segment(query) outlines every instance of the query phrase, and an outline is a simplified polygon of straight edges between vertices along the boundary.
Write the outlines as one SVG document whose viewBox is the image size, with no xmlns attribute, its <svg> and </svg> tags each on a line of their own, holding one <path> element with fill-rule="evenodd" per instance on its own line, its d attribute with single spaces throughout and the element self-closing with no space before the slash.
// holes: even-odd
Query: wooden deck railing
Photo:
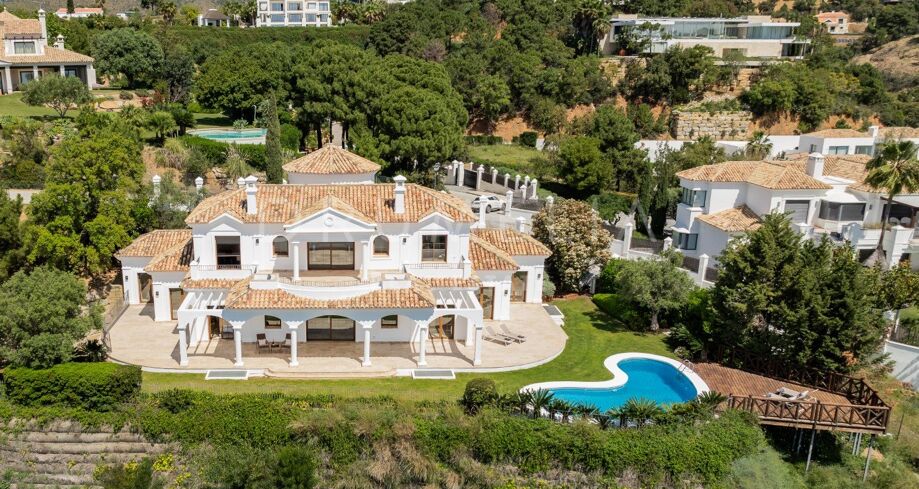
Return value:
<svg viewBox="0 0 919 489">
<path fill-rule="evenodd" d="M 886 429 L 889 419 L 890 408 L 883 406 L 876 406 L 841 404 L 831 404 L 818 402 L 794 402 L 778 399 L 749 396 L 729 396 L 725 406 L 729 408 L 749 412 L 755 415 L 765 424 L 804 426 L 819 429 L 883 433 Z"/>
<path fill-rule="evenodd" d="M 872 388 L 862 379 L 849 376 L 842 374 L 792 366 L 779 360 L 763 357 L 741 349 L 719 349 L 709 359 L 725 366 L 772 378 L 788 381 L 844 396 L 853 404 L 873 406 L 888 407 Z"/>
</svg>

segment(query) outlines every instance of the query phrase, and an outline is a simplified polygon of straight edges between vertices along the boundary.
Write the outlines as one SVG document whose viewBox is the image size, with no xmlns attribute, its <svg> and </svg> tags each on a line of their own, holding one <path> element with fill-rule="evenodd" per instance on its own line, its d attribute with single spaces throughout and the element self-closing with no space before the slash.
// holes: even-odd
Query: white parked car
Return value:
<svg viewBox="0 0 919 489">
<path fill-rule="evenodd" d="M 503 200 L 496 196 L 490 195 L 484 195 L 476 197 L 472 202 L 471 205 L 473 211 L 478 212 L 481 206 L 484 206 L 486 213 L 501 210 L 505 210 L 506 204 Z"/>
</svg>

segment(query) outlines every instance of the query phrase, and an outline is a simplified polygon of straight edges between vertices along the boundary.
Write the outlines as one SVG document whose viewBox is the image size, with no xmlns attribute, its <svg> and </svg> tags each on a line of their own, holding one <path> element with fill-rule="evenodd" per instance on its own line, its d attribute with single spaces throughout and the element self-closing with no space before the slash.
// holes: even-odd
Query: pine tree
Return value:
<svg viewBox="0 0 919 489">
<path fill-rule="evenodd" d="M 277 103 L 275 95 L 273 93 L 268 99 L 267 107 L 264 115 L 267 128 L 266 139 L 266 175 L 268 183 L 282 183 L 283 175 L 281 147 L 281 133 L 279 120 L 277 110 Z"/>
</svg>

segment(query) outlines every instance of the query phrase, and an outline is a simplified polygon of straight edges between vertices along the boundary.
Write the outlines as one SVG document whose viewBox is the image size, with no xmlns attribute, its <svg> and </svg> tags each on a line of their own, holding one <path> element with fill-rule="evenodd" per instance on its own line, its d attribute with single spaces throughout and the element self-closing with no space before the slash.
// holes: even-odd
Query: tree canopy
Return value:
<svg viewBox="0 0 919 489">
<path fill-rule="evenodd" d="M 546 261 L 547 271 L 561 292 L 571 292 L 580 290 L 582 281 L 592 266 L 604 264 L 610 259 L 610 234 L 602 227 L 602 223 L 596 212 L 586 202 L 572 199 L 563 199 L 542 210 L 533 217 L 533 235 L 551 250 L 552 254 Z"/>
<path fill-rule="evenodd" d="M 116 76 L 123 75 L 129 87 L 134 87 L 141 83 L 149 84 L 155 79 L 157 70 L 161 67 L 163 60 L 163 51 L 158 41 L 152 36 L 145 32 L 130 28 L 120 28 L 100 33 L 93 38 L 92 54 L 95 59 L 95 66 L 101 75 Z"/>
<path fill-rule="evenodd" d="M 86 84 L 77 77 L 67 77 L 55 75 L 48 75 L 32 81 L 24 85 L 22 99 L 26 104 L 34 106 L 48 106 L 57 112 L 62 119 L 66 114 L 71 108 L 92 101 L 92 96 Z"/>
</svg>

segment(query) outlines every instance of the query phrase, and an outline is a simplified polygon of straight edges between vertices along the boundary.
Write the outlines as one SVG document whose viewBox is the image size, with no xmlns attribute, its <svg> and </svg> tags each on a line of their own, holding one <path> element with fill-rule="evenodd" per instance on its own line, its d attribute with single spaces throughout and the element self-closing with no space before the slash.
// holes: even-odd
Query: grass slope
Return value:
<svg viewBox="0 0 919 489">
<path fill-rule="evenodd" d="M 477 145 L 468 147 L 468 153 L 471 160 L 477 163 L 484 163 L 516 169 L 524 168 L 531 165 L 531 160 L 535 158 L 541 159 L 545 156 L 539 151 L 534 148 L 526 147 L 516 144 L 500 144 L 496 145 Z"/>
<path fill-rule="evenodd" d="M 662 336 L 631 331 L 599 311 L 590 299 L 581 297 L 554 302 L 566 316 L 565 330 L 569 337 L 565 350 L 558 358 L 544 365 L 530 369 L 512 372 L 489 374 L 460 374 L 455 381 L 415 380 L 407 378 L 320 380 L 278 379 L 253 379 L 245 381 L 204 381 L 201 374 L 170 374 L 144 373 L 143 388 L 148 391 L 158 391 L 174 387 L 206 390 L 220 393 L 253 392 L 281 392 L 289 394 L 307 394 L 328 393 L 344 397 L 361 397 L 387 395 L 397 399 L 410 401 L 452 399 L 460 397 L 467 381 L 476 377 L 493 378 L 501 391 L 510 392 L 530 383 L 554 380 L 574 380 L 597 381 L 610 379 L 610 374 L 601 363 L 608 356 L 619 352 L 636 351 L 672 356 L 662 341 Z"/>
</svg>

